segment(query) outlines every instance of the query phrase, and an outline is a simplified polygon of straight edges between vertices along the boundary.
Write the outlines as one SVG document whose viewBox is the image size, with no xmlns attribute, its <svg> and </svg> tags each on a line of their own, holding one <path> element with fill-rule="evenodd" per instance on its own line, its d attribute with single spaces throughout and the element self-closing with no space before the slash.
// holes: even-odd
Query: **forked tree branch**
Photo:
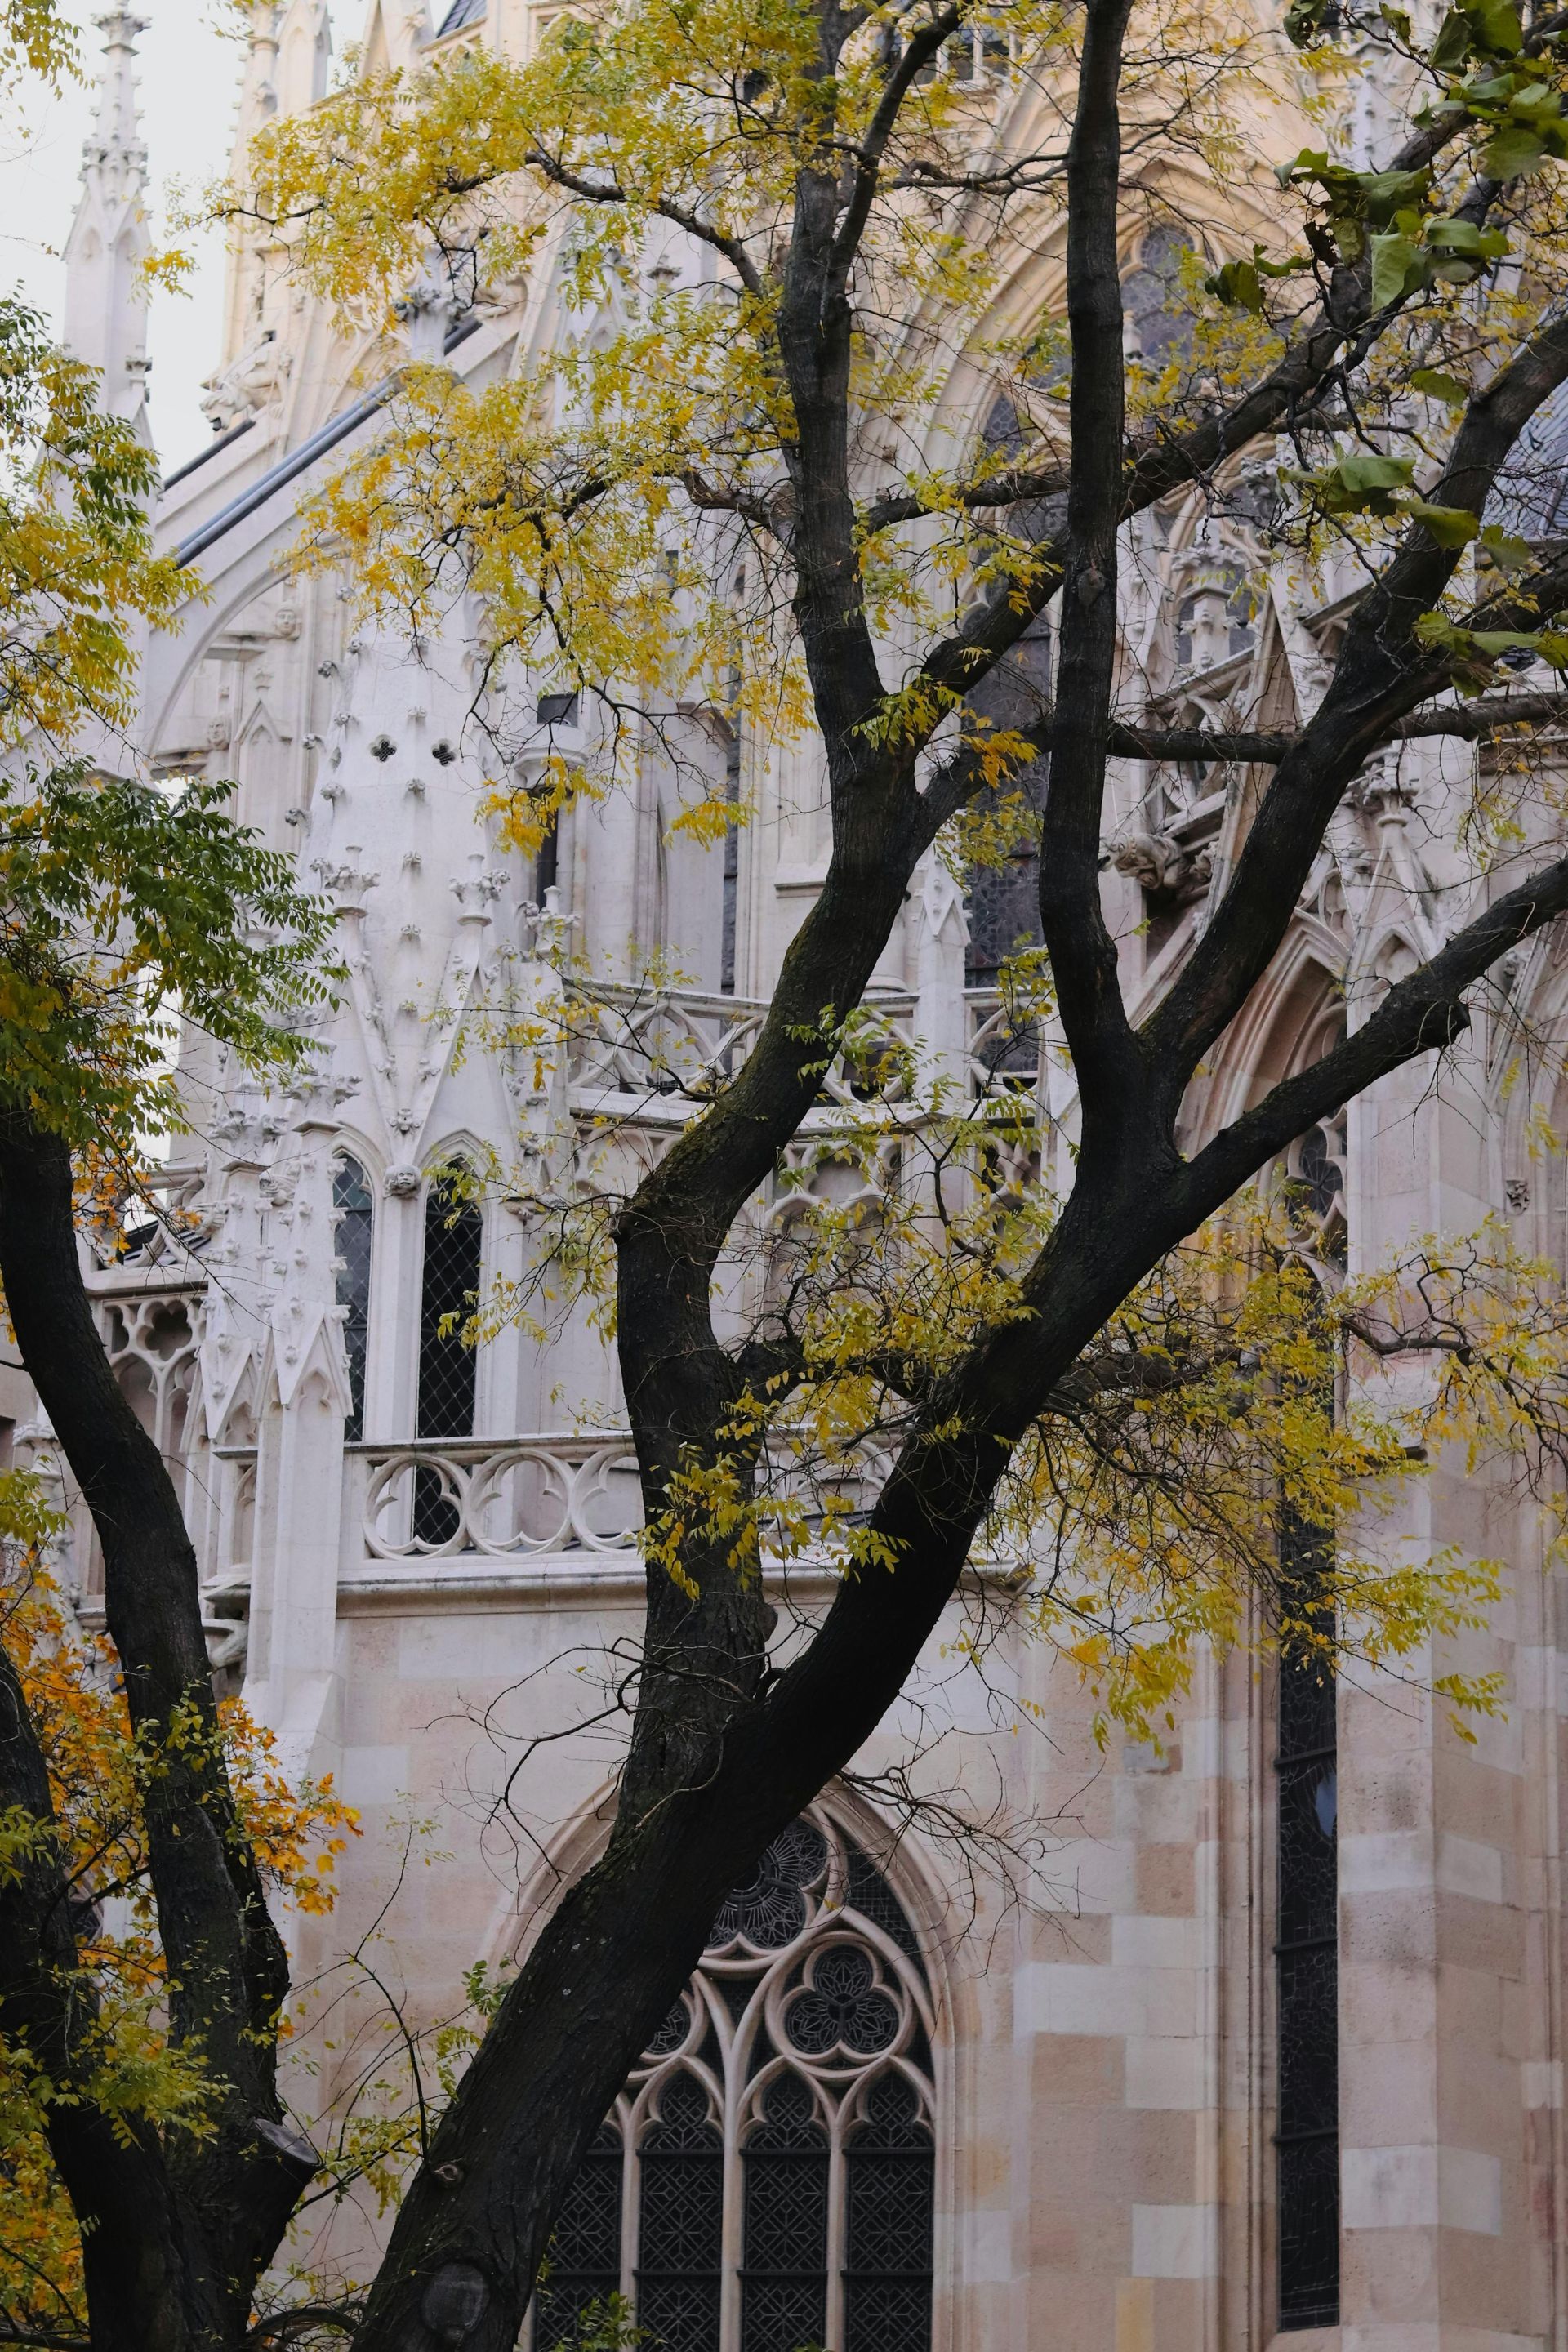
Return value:
<svg viewBox="0 0 1568 2352">
<path fill-rule="evenodd" d="M 1098 878 L 1110 708 L 1118 640 L 1117 583 L 1123 459 L 1125 376 L 1118 218 L 1121 171 L 1120 79 L 1130 0 L 1088 0 L 1083 20 L 1076 108 L 1068 156 L 1068 308 L 1073 362 L 1070 403 L 1073 461 L 1063 542 L 1061 624 L 1050 786 L 1044 814 L 1039 870 L 1039 914 L 1066 1036 L 1079 1077 L 1086 1152 L 1136 1117 L 1144 1090 L 1137 1049 L 1121 993 L 1118 951 L 1104 920 Z"/>
<path fill-rule="evenodd" d="M 1440 545 L 1422 523 L 1409 525 L 1394 554 L 1352 614 L 1329 691 L 1294 748 L 1277 767 L 1245 840 L 1227 890 L 1169 993 L 1141 1033 L 1156 1061 L 1172 1120 L 1189 1077 L 1260 980 L 1284 936 L 1332 812 L 1359 768 L 1394 726 L 1447 683 L 1447 664 L 1415 635 L 1418 622 L 1438 605 L 1460 559 L 1457 550 Z M 1544 322 L 1468 408 L 1432 502 L 1479 514 L 1521 432 L 1568 373 L 1568 312 Z M 1568 582 L 1568 562 L 1558 562 L 1515 596 L 1506 592 L 1487 608 L 1487 616 L 1552 607 Z"/>
</svg>

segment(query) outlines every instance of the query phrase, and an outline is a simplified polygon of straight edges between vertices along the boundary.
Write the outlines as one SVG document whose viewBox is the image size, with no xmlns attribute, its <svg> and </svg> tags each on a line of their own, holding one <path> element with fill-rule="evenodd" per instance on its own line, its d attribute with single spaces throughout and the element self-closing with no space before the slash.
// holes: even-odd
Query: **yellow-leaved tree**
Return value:
<svg viewBox="0 0 1568 2352">
<path fill-rule="evenodd" d="M 679 764 L 684 719 L 814 743 L 825 780 L 831 856 L 746 1052 L 696 1072 L 647 1068 L 679 1133 L 628 1182 L 605 1134 L 560 1185 L 530 1178 L 544 1264 L 598 1293 L 614 1329 L 646 1503 L 647 1622 L 608 1847 L 562 1895 L 420 2142 L 378 2274 L 363 2298 L 268 2310 L 260 2337 L 331 2327 L 368 2352 L 446 2343 L 510 2352 L 565 2190 L 609 2105 L 695 1964 L 721 1899 L 888 1713 L 976 1550 L 1013 1563 L 1032 1621 L 1098 1687 L 1106 1720 L 1156 1732 L 1202 1648 L 1262 1634 L 1309 1671 L 1345 1645 L 1389 1660 L 1486 1612 L 1496 1573 L 1484 1560 L 1415 1559 L 1381 1533 L 1385 1509 L 1444 1448 L 1510 1463 L 1552 1504 L 1563 1437 L 1568 1319 L 1553 1279 L 1490 1229 L 1337 1284 L 1277 1166 L 1299 1136 L 1388 1074 L 1452 1045 L 1497 961 L 1568 910 L 1550 730 L 1564 717 L 1568 557 L 1501 502 L 1568 368 L 1564 21 L 1509 0 L 1466 0 L 1427 38 L 1392 6 L 1370 21 L 1299 0 L 1282 26 L 1226 0 L 584 1 L 522 64 L 478 47 L 358 81 L 259 137 L 226 210 L 257 220 L 343 311 L 377 324 L 433 269 L 474 294 L 521 281 L 563 320 L 505 380 L 467 388 L 439 365 L 407 368 L 380 430 L 305 516 L 300 562 L 352 565 L 365 608 L 421 628 L 462 597 L 480 614 L 486 716 L 505 752 L 507 679 L 582 698 L 589 751 L 495 799 L 510 838 L 535 846 L 574 799 L 610 792 L 650 733 Z M 0 1134 L 0 1268 L 21 1349 L 98 1517 L 131 1733 L 159 1747 L 141 1802 L 168 2008 L 167 2098 L 199 2048 L 208 2129 L 116 2133 L 94 2047 L 47 2117 L 50 2156 L 83 2231 L 92 2344 L 237 2347 L 314 2153 L 279 2124 L 272 2060 L 283 1983 L 249 1801 L 183 1733 L 203 1673 L 193 1575 L 168 1492 L 113 1413 L 67 1254 L 71 1125 L 48 1088 Z M 1441 948 L 1363 1004 L 1339 1038 L 1226 1122 L 1201 1113 L 1204 1066 L 1264 979 L 1343 800 L 1373 753 L 1418 735 L 1516 741 L 1520 789 L 1476 793 L 1468 887 Z M 1118 708 L 1118 577 L 1130 525 L 1189 484 L 1247 498 L 1268 562 L 1354 565 L 1325 692 L 1291 730 L 1150 729 Z M 1057 1062 L 1074 1116 L 1042 1165 L 1000 1049 L 979 1090 L 879 1020 L 871 982 L 922 858 L 973 874 L 1029 829 L 1038 841 L 1038 947 L 1015 959 L 1003 995 Z M 1134 1020 L 1100 896 L 1108 760 L 1232 761 L 1259 773 L 1207 922 Z M 56 1828 L 0 1884 L 0 1947 L 58 1986 L 86 1965 Z M 1169 334 L 1129 359 L 1121 281 L 1128 215 L 1182 228 Z M 997 280 L 1027 241 L 1058 257 L 1057 315 L 982 333 Z M 779 1635 L 759 1565 L 808 1548 L 839 1571 L 830 1605 Z M 1005 429 L 977 434 L 941 407 L 955 344 L 1005 394 Z M 1372 77 L 1381 152 L 1352 158 L 1335 132 Z M 680 822 L 714 841 L 747 812 L 695 788 Z M 760 1233 L 752 1207 L 764 1184 L 798 1189 L 801 1214 Z M 469 1047 L 558 1045 L 538 1009 Z M 1006 101 L 979 118 L 963 58 L 994 61 Z M 16 1785 L 42 1821 L 47 1763 L 33 1737 Z M 549 1320 L 545 1272 L 492 1309 Z M 1056 640 L 1049 684 L 1026 653 L 1048 610 Z M 1496 1704 L 1475 1681 L 1448 1686 L 1456 1709 Z"/>
<path fill-rule="evenodd" d="M 272 2253 L 303 2172 L 276 2087 L 276 2044 L 288 1972 L 268 1900 L 330 1901 L 331 1861 L 353 1823 L 327 1788 L 289 1790 L 259 1729 L 214 1699 L 189 1545 L 164 1466 L 112 1381 L 82 1287 L 77 1232 L 131 1181 L 146 1140 L 181 1121 L 169 1051 L 180 1019 L 194 1019 L 228 1045 L 241 1066 L 287 1075 L 308 1058 L 301 1021 L 328 993 L 328 911 L 296 889 L 289 862 L 268 852 L 224 812 L 228 788 L 154 781 L 131 749 L 139 644 L 191 587 L 153 544 L 157 459 L 127 423 L 100 410 L 98 373 L 60 350 L 26 304 L 0 297 L 0 1225 L 4 1309 L 41 1394 L 52 1399 L 112 1559 L 106 1638 L 85 1640 L 46 1566 L 56 1528 L 44 1489 L 26 1470 L 0 1473 L 0 2336 L 37 2343 L 215 2343 L 247 2318 L 254 2268 Z M 8 0 L 0 9 L 0 92 L 13 100 L 31 77 L 49 89 L 76 69 L 76 36 L 52 0 Z M 237 2300 L 228 2239 L 256 2252 Z"/>
</svg>

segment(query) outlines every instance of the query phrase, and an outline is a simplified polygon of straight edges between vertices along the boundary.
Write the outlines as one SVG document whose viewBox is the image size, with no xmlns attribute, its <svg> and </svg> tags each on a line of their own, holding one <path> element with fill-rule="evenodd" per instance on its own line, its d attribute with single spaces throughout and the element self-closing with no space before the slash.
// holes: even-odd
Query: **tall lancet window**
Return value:
<svg viewBox="0 0 1568 2352">
<path fill-rule="evenodd" d="M 337 1305 L 344 1310 L 343 1331 L 352 1400 L 343 1434 L 352 1442 L 363 1438 L 373 1236 L 373 1199 L 363 1167 L 346 1154 L 336 1161 L 333 1170 Z"/>
<path fill-rule="evenodd" d="M 565 2199 L 532 2316 L 532 2352 L 579 2343 L 593 2308 L 617 2292 L 631 2301 L 637 2324 L 664 2352 L 790 2352 L 817 2343 L 846 2352 L 931 2352 L 934 2168 L 931 1992 L 919 1946 L 899 1899 L 851 1832 L 825 1809 L 814 1809 L 774 1841 L 752 1877 L 722 1906 L 700 1969 L 632 2074 Z"/>
<path fill-rule="evenodd" d="M 477 1303 L 481 1267 L 482 1218 L 477 1204 L 463 1199 L 452 1178 L 444 1174 L 432 1182 L 426 1198 L 419 1340 L 418 1434 L 421 1438 L 455 1438 L 473 1434 L 476 1390 L 476 1354 L 462 1334 Z"/>
<path fill-rule="evenodd" d="M 1340 2284 L 1336 1689 L 1331 1667 L 1307 1646 L 1286 1645 L 1279 1676 L 1277 1986 L 1278 2006 L 1278 2205 L 1279 2325 L 1284 2329 L 1337 2325 Z M 1319 1529 L 1287 1523 L 1282 1563 L 1288 1607 L 1308 1619 L 1322 1580 L 1327 1540 Z"/>
<path fill-rule="evenodd" d="M 480 1282 L 483 1227 L 479 1206 L 462 1198 L 460 1189 L 448 1173 L 431 1182 L 426 1206 L 419 1341 L 417 1433 L 421 1439 L 459 1439 L 474 1433 L 477 1358 L 463 1331 L 476 1307 Z M 437 1466 L 423 1464 L 415 1475 L 414 1535 L 422 1547 L 439 1548 L 456 1533 L 459 1513 Z"/>
<path fill-rule="evenodd" d="M 1284 1631 L 1279 1675 L 1277 1719 L 1277 2195 L 1279 2325 L 1283 2330 L 1338 2324 L 1340 2259 L 1338 2007 L 1337 1708 L 1331 1654 L 1333 1532 L 1285 1509 L 1280 1527 L 1280 1602 Z M 1306 1259 L 1320 1281 L 1331 1284 L 1345 1265 L 1344 1175 L 1345 1138 L 1342 1114 L 1307 1131 L 1289 1156 L 1289 1209 Z M 1334 1412 L 1332 1372 L 1325 1373 L 1321 1406 Z"/>
</svg>

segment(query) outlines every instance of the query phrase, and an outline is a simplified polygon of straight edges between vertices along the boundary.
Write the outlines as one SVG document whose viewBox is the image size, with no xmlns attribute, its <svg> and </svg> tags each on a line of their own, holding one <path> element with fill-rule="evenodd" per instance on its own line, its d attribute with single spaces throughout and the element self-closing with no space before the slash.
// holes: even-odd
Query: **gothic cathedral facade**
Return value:
<svg viewBox="0 0 1568 2352">
<path fill-rule="evenodd" d="M 911 1692 L 957 1804 L 1035 1829 L 1022 1887 L 832 1788 L 732 1895 L 686 1995 L 629 2080 L 574 2189 L 531 2331 L 544 2352 L 588 2297 L 621 2288 L 669 2352 L 1258 2351 L 1278 2334 L 1371 2352 L 1542 2352 L 1568 2343 L 1562 1776 L 1568 1636 L 1529 1510 L 1439 1471 L 1410 1535 L 1505 1555 L 1516 1571 L 1505 1607 L 1450 1660 L 1504 1675 L 1508 1707 L 1467 1748 L 1421 1688 L 1356 1676 L 1289 1691 L 1241 1657 L 1209 1661 L 1164 1746 L 1095 1745 L 1089 1696 L 1022 1634 L 1006 1575 L 973 1573 Z M 110 1359 L 182 1483 L 217 1669 L 276 1732 L 292 1769 L 331 1772 L 363 1820 L 334 1914 L 294 1927 L 299 1971 L 320 1980 L 385 1916 L 388 1958 L 414 2014 L 438 2015 L 476 1958 L 504 1968 L 558 1876 L 594 1853 L 615 1771 L 604 1694 L 638 1625 L 637 1495 L 606 1344 L 582 1316 L 542 1339 L 512 1325 L 465 1348 L 448 1318 L 523 1265 L 523 1222 L 502 1183 L 459 1201 L 444 1174 L 559 1154 L 608 1112 L 634 1159 L 679 1112 L 645 1077 L 652 1055 L 683 1083 L 740 1052 L 826 857 L 812 750 L 695 735 L 689 751 L 753 815 L 712 849 L 670 831 L 675 780 L 650 751 L 633 792 L 569 810 L 539 861 L 500 847 L 480 816 L 470 647 L 353 630 L 337 583 L 285 566 L 300 488 L 376 425 L 378 363 L 290 280 L 280 252 L 249 238 L 234 249 L 209 448 L 164 482 L 158 529 L 211 590 L 145 652 L 142 751 L 155 772 L 233 778 L 239 814 L 336 901 L 347 984 L 310 1086 L 265 1097 L 186 1044 L 195 1132 L 159 1179 L 168 1210 L 91 1275 Z M 1325 1262 L 1364 1263 L 1403 1237 L 1502 1217 L 1561 1264 L 1568 1239 L 1561 1176 L 1529 1150 L 1531 1116 L 1562 1109 L 1504 1086 L 1500 1020 L 1481 1019 L 1442 1073 L 1395 1076 L 1299 1142 L 1294 1159 Z M 1208 1070 L 1206 1117 L 1232 1113 L 1354 1017 L 1360 996 L 1433 950 L 1454 909 L 1443 754 L 1418 744 L 1369 772 L 1338 818 L 1273 973 Z M 1123 590 L 1126 689 L 1161 716 L 1286 725 L 1321 693 L 1343 606 L 1271 583 L 1255 604 L 1236 594 L 1249 551 L 1192 495 L 1139 522 Z M 1225 867 L 1242 782 L 1123 762 L 1105 886 L 1134 1008 L 1178 965 Z M 997 961 L 1031 919 L 1027 860 L 965 898 L 935 865 L 912 893 L 876 982 L 884 1014 L 981 1083 L 997 1066 Z M 125 415 L 140 413 L 146 368 L 125 286 L 142 229 L 131 17 L 107 23 L 104 92 L 70 252 L 69 336 Z M 552 320 L 547 288 L 414 315 L 409 331 L 474 384 L 522 366 Z M 238 130 L 321 95 L 331 47 L 323 0 L 255 9 Z M 548 12 L 528 0 L 456 0 L 443 21 L 372 0 L 363 55 L 393 63 L 472 41 L 526 50 Z M 580 966 L 598 977 L 558 1055 L 454 1050 L 467 1012 L 501 991 L 562 992 Z M 1508 1000 L 1542 1021 L 1563 1016 L 1568 959 L 1551 933 L 1510 962 Z M 1156 233 L 1127 253 L 1129 334 L 1158 337 L 1168 255 Z M 1073 1102 L 1013 1045 L 1009 1079 L 1052 1133 L 1071 1134 Z M 571 702 L 544 697 L 519 772 L 586 723 Z M 955 358 L 945 417 L 987 425 L 984 369 Z M 1047 299 L 1059 262 L 1043 253 L 997 296 L 1010 317 Z M 377 2225 L 351 2203 L 328 2247 L 352 2271 Z M 66 1564 L 86 1620 L 95 1609 L 91 1540 L 79 1525 Z M 980 53 L 960 68 L 1001 121 L 1007 79 Z M 408 1865 L 422 1818 L 436 1817 L 438 1868 Z M 904 1736 L 895 1721 L 861 1761 L 873 1776 Z M 35 1421 L 17 1433 L 47 1468 L 49 1432 Z M 1048 680 L 1050 633 L 1027 648 Z"/>
</svg>

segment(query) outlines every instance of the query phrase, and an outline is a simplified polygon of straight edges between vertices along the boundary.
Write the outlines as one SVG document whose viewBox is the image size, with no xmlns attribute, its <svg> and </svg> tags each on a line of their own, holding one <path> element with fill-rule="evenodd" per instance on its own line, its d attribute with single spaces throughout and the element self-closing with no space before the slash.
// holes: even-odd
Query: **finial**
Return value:
<svg viewBox="0 0 1568 2352">
<path fill-rule="evenodd" d="M 142 267 L 152 249 L 144 203 L 147 152 L 141 137 L 133 69 L 135 44 L 148 21 L 123 8 L 112 9 L 95 19 L 104 39 L 93 128 L 83 146 L 81 196 L 65 251 L 66 284 L 64 341 L 72 354 L 102 372 L 102 404 L 109 412 L 132 421 L 149 439 L 145 415 L 147 358 L 147 293 Z"/>
</svg>

